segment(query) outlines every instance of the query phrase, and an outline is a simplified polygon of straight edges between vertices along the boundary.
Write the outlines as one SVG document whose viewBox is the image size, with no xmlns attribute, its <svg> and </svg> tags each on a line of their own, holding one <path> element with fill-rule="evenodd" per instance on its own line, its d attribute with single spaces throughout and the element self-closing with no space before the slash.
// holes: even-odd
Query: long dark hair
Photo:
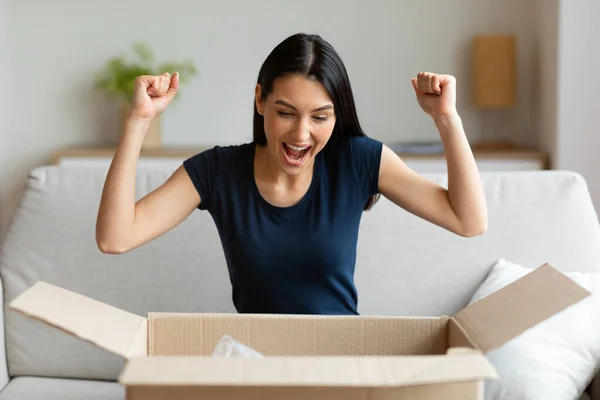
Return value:
<svg viewBox="0 0 600 400">
<path fill-rule="evenodd" d="M 261 85 L 261 96 L 264 101 L 272 91 L 274 80 L 281 76 L 298 74 L 317 81 L 321 83 L 332 99 L 336 116 L 336 120 L 332 135 L 326 147 L 333 145 L 341 138 L 345 136 L 366 136 L 360 125 L 357 113 L 352 90 L 346 69 L 340 57 L 331 44 L 318 35 L 299 33 L 288 37 L 275 47 L 265 60 L 259 72 L 257 83 Z M 264 117 L 259 114 L 255 102 L 253 102 L 253 141 L 256 145 L 265 146 L 267 142 L 264 126 Z M 365 206 L 365 210 L 370 209 L 378 199 L 378 194 L 370 198 Z"/>
</svg>

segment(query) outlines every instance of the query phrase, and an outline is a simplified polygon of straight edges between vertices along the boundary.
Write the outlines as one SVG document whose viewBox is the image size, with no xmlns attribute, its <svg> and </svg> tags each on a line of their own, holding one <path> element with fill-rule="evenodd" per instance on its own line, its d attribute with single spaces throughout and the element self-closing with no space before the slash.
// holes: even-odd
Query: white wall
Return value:
<svg viewBox="0 0 600 400">
<path fill-rule="evenodd" d="M 596 0 L 537 0 L 537 15 L 539 62 L 540 75 L 536 81 L 536 102 L 540 105 L 537 109 L 540 145 L 552 155 L 552 168 L 571 170 L 581 173 L 587 181 L 596 209 L 600 211 L 600 163 L 598 159 L 598 150 L 600 146 L 600 124 L 597 119 L 600 114 L 600 99 L 595 92 L 600 88 L 600 77 L 597 72 L 600 68 L 600 55 L 597 50 L 600 37 L 600 26 L 597 22 L 600 18 L 600 3 Z"/>
<path fill-rule="evenodd" d="M 7 106 L 9 97 L 7 87 L 10 77 L 7 60 L 7 48 L 8 44 L 7 31 L 8 12 L 7 5 L 5 0 L 0 0 L 0 175 L 5 172 L 3 160 L 7 152 L 6 145 L 7 126 L 8 108 Z M 0 228 L 4 225 L 5 221 L 8 217 L 8 210 L 6 206 L 5 186 L 0 176 Z M 3 358 L 0 362 L 0 387 L 2 387 L 8 382 L 8 366 Z M 4 330 L 0 330 L 0 346 L 4 346 Z M 3 296 L 3 288 L 0 288 L 0 292 Z M 2 230 L 0 230 L 0 240 L 2 237 Z M 3 353 L 5 348 L 2 348 Z"/>
<path fill-rule="evenodd" d="M 595 204 L 596 209 L 600 211 L 600 98 L 598 94 L 600 90 L 600 54 L 599 50 L 600 32 L 600 2 L 596 0 L 561 0 L 559 12 L 560 34 L 558 44 L 558 108 L 556 168 L 579 171 L 586 179 Z"/>
<path fill-rule="evenodd" d="M 155 0 L 77 2 L 70 0 L 8 0 L 10 42 L 8 66 L 13 72 L 8 111 L 11 117 L 5 144 L 10 150 L 0 165 L 0 181 L 5 183 L 8 193 L 1 207 L 12 213 L 30 169 L 47 162 L 52 151 L 64 146 L 95 144 L 117 140 L 117 111 L 93 86 L 94 76 L 109 57 L 128 51 L 131 42 L 140 39 L 150 42 L 161 58 L 193 58 L 201 73 L 189 86 L 183 88 L 181 102 L 167 111 L 164 118 L 165 142 L 171 145 L 234 143 L 249 140 L 251 136 L 251 104 L 257 71 L 268 52 L 287 35 L 300 31 L 320 33 L 336 47 L 345 61 L 352 80 L 361 119 L 367 134 L 385 141 L 438 138 L 434 127 L 416 104 L 409 79 L 421 69 L 457 75 L 459 87 L 459 108 L 471 141 L 481 135 L 479 113 L 469 103 L 469 43 L 472 34 L 482 32 L 515 32 L 519 39 L 519 106 L 499 128 L 515 138 L 531 141 L 536 122 L 532 114 L 532 46 L 536 31 L 533 21 L 536 11 L 534 0 L 428 0 L 400 1 L 396 0 L 346 1 L 342 7 L 340 0 L 308 0 L 301 2 L 275 2 L 267 0 L 189 1 L 177 0 L 167 3 Z"/>
<path fill-rule="evenodd" d="M 535 89 L 534 101 L 536 105 L 539 143 L 542 149 L 552 154 L 556 154 L 557 134 L 557 119 L 558 101 L 557 95 L 558 87 L 558 50 L 559 28 L 559 14 L 560 0 L 537 0 L 536 24 L 538 31 L 536 39 L 536 68 L 540 74 L 534 79 Z M 555 161 L 552 156 L 551 163 L 554 168 Z"/>
<path fill-rule="evenodd" d="M 6 224 L 12 207 L 8 200 L 6 180 L 8 165 L 5 160 L 7 151 L 7 129 L 8 125 L 7 121 L 8 115 L 8 86 L 9 82 L 8 59 L 8 39 L 7 35 L 8 9 L 6 0 L 0 0 L 0 96 L 0 239 L 2 236 L 3 228 Z"/>
</svg>

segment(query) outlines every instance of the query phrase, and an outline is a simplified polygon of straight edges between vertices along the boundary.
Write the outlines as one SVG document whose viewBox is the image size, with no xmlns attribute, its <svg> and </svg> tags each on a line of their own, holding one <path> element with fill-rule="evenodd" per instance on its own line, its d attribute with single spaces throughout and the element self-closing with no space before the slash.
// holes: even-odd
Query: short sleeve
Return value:
<svg viewBox="0 0 600 400">
<path fill-rule="evenodd" d="M 189 176 L 200 196 L 201 200 L 200 204 L 198 208 L 202 210 L 206 210 L 210 208 L 212 198 L 214 198 L 215 176 L 214 177 L 215 172 L 219 170 L 217 165 L 218 159 L 217 153 L 219 148 L 215 147 L 204 151 L 203 151 L 183 161 L 183 165 Z"/>
<path fill-rule="evenodd" d="M 378 185 L 381 157 L 383 145 L 381 141 L 365 136 L 353 136 L 350 140 L 352 159 L 356 175 L 360 185 L 365 189 L 367 196 L 372 196 L 379 193 Z"/>
</svg>

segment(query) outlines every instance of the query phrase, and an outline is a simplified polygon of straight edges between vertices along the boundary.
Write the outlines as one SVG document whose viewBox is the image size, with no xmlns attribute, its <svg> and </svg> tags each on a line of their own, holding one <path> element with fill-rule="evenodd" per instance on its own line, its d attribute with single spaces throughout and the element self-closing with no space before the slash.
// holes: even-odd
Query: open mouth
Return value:
<svg viewBox="0 0 600 400">
<path fill-rule="evenodd" d="M 302 164 L 310 150 L 312 146 L 296 146 L 285 143 L 282 143 L 284 154 L 285 161 L 289 164 L 297 166 Z"/>
</svg>

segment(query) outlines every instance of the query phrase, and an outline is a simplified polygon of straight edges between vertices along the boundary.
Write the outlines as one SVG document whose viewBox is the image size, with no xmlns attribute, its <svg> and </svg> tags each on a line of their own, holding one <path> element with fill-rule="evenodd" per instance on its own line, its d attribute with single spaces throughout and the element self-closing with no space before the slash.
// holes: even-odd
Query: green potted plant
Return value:
<svg viewBox="0 0 600 400">
<path fill-rule="evenodd" d="M 95 81 L 95 86 L 106 93 L 111 99 L 115 99 L 121 103 L 122 122 L 130 111 L 134 90 L 135 78 L 141 75 L 159 75 L 165 72 L 179 72 L 180 78 L 180 88 L 188 82 L 191 78 L 197 74 L 197 69 L 192 61 L 157 63 L 153 52 L 147 43 L 136 42 L 131 45 L 136 58 L 129 62 L 122 56 L 114 57 L 107 62 L 105 69 Z M 152 123 L 147 132 L 144 140 L 143 147 L 148 148 L 160 147 L 162 143 L 162 134 L 161 119 L 159 115 Z"/>
</svg>

